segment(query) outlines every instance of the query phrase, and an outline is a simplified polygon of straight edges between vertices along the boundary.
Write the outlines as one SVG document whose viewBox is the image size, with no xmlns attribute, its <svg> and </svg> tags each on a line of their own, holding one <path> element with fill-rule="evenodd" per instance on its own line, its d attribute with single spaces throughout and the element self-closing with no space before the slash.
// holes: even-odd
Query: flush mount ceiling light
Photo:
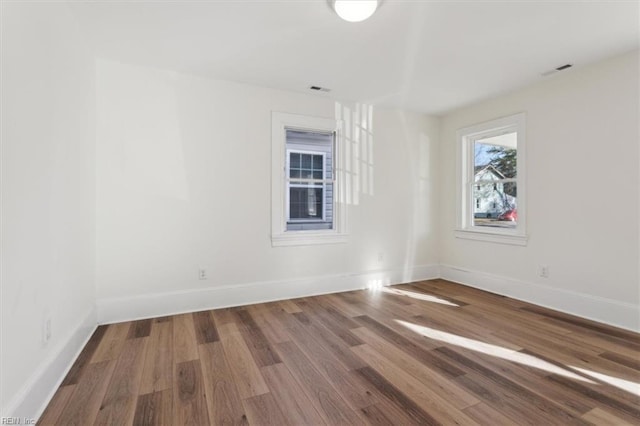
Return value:
<svg viewBox="0 0 640 426">
<path fill-rule="evenodd" d="M 335 0 L 333 3 L 333 7 L 338 16 L 349 22 L 358 22 L 363 21 L 373 15 L 377 8 L 378 4 L 378 0 Z"/>
</svg>

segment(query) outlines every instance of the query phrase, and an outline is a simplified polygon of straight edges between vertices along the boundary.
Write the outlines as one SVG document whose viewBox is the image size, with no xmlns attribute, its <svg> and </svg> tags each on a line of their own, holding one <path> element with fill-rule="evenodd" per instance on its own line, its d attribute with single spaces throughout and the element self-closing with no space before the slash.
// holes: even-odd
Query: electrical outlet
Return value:
<svg viewBox="0 0 640 426">
<path fill-rule="evenodd" d="M 51 318 L 46 318 L 43 323 L 43 343 L 49 343 L 47 342 L 51 339 L 52 333 L 52 322 Z"/>
<path fill-rule="evenodd" d="M 543 278 L 548 278 L 549 276 L 549 267 L 546 265 L 540 265 L 539 268 L 538 275 Z"/>
<path fill-rule="evenodd" d="M 207 270 L 204 268 L 199 268 L 198 275 L 198 279 L 201 280 L 207 280 L 208 278 Z"/>
</svg>

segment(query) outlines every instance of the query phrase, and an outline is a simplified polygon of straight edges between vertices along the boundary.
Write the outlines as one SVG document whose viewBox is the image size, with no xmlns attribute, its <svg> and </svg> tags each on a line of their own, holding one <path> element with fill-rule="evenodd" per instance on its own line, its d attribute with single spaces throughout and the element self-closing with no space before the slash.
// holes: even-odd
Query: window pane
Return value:
<svg viewBox="0 0 640 426">
<path fill-rule="evenodd" d="M 300 170 L 298 169 L 290 169 L 290 178 L 300 178 L 301 176 Z"/>
<path fill-rule="evenodd" d="M 493 175 L 499 178 L 515 178 L 517 175 L 517 133 L 513 132 L 498 136 L 482 139 L 474 143 L 474 167 L 477 178 L 479 174 L 488 176 Z"/>
<path fill-rule="evenodd" d="M 313 179 L 323 179 L 322 172 L 322 170 L 314 170 L 313 173 Z"/>
<path fill-rule="evenodd" d="M 290 209 L 290 219 L 322 219 L 323 209 L 323 189 L 315 187 L 290 187 L 289 207 Z"/>
<path fill-rule="evenodd" d="M 515 182 L 505 182 L 497 181 L 492 183 L 472 184 L 474 204 L 473 217 L 474 226 L 484 226 L 506 228 L 515 228 L 517 224 L 517 188 Z"/>
<path fill-rule="evenodd" d="M 290 168 L 296 168 L 296 169 L 300 168 L 300 158 L 301 154 L 297 153 L 291 153 L 290 156 Z"/>
<path fill-rule="evenodd" d="M 323 166 L 322 161 L 323 159 L 321 155 L 314 155 L 313 158 L 313 168 L 317 170 L 322 170 Z"/>
<path fill-rule="evenodd" d="M 312 155 L 310 154 L 301 154 L 301 167 L 304 169 L 311 169 L 312 165 Z"/>
</svg>

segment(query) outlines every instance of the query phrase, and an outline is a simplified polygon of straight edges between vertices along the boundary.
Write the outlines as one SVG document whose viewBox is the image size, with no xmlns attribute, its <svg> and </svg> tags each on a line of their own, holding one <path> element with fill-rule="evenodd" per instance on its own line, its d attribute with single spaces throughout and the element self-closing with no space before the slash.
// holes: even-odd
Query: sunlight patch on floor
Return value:
<svg viewBox="0 0 640 426">
<path fill-rule="evenodd" d="M 400 320 L 394 320 L 398 323 L 416 333 L 425 337 L 461 347 L 467 349 L 535 368 L 576 380 L 594 384 L 595 382 L 568 370 L 533 356 L 509 349 L 476 340 L 437 330 L 427 327 Z"/>
<path fill-rule="evenodd" d="M 381 290 L 386 293 L 392 294 L 409 297 L 414 299 L 447 305 L 448 306 L 459 307 L 459 305 L 438 297 L 426 294 L 415 292 L 397 289 L 389 287 L 386 287 Z"/>
<path fill-rule="evenodd" d="M 628 392 L 636 395 L 640 396 L 640 383 L 633 382 L 615 377 L 574 366 L 571 366 L 571 368 L 582 373 L 583 374 L 594 378 L 600 381 Z"/>
</svg>

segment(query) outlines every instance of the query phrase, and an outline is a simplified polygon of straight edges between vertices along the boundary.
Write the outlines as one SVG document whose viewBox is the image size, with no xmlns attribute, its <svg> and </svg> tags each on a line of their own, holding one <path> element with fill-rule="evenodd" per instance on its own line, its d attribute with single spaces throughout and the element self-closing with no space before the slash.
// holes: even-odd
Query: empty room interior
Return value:
<svg viewBox="0 0 640 426">
<path fill-rule="evenodd" d="M 560 425 L 575 424 L 618 425 L 640 423 L 640 5 L 639 1 L 331 1 L 24 1 L 2 0 L 1 5 L 1 424 L 201 425 L 220 424 L 274 425 L 395 424 Z"/>
</svg>

